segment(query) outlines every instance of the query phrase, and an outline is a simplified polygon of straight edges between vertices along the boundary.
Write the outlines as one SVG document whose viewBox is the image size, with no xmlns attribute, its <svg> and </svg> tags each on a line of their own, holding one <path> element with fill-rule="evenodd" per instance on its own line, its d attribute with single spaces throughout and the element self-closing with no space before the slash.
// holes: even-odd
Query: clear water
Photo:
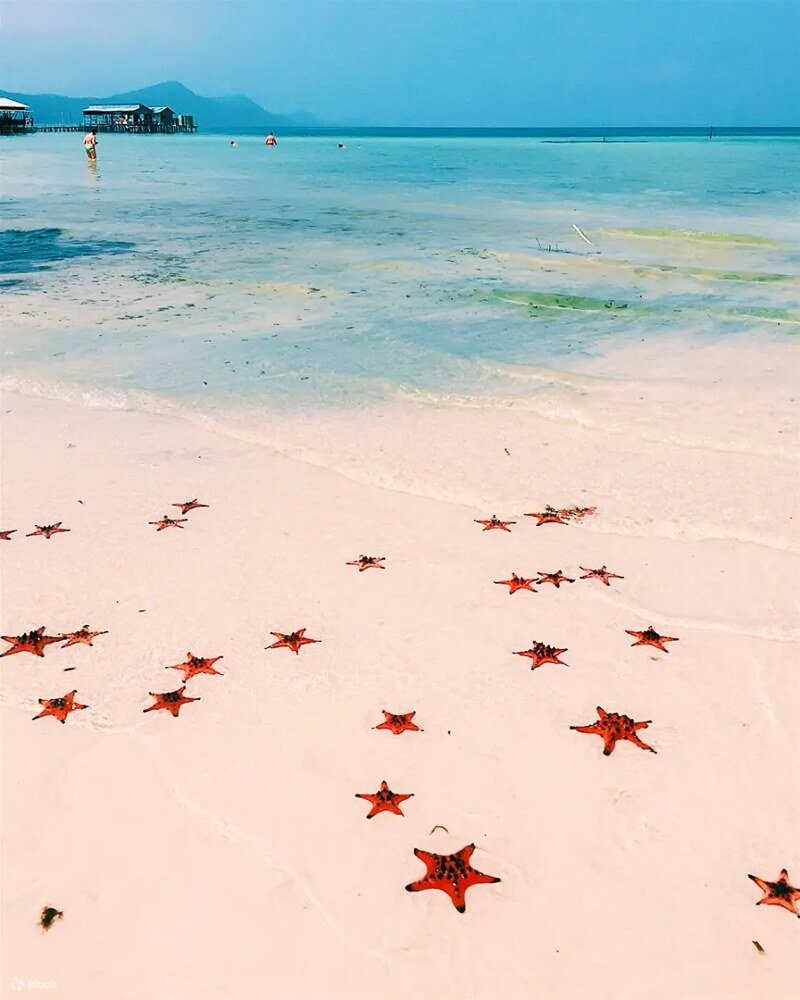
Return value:
<svg viewBox="0 0 800 1000">
<path fill-rule="evenodd" d="M 534 393 L 544 370 L 569 371 L 619 345 L 678 333 L 700 343 L 747 334 L 774 341 L 800 334 L 800 138 L 557 142 L 525 137 L 354 137 L 341 150 L 335 137 L 290 137 L 268 150 L 260 137 L 242 137 L 236 149 L 222 136 L 101 136 L 97 170 L 86 164 L 79 133 L 5 139 L 0 147 L 0 286 L 7 309 L 3 377 L 14 386 L 76 387 L 118 399 L 152 398 L 203 411 L 250 406 L 289 407 L 360 405 L 412 393 L 443 400 L 456 396 L 500 399 Z"/>
</svg>

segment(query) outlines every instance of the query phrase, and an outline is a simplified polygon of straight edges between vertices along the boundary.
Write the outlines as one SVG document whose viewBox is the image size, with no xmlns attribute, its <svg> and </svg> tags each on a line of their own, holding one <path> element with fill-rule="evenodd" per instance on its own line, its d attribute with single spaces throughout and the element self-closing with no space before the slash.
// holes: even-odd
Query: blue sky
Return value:
<svg viewBox="0 0 800 1000">
<path fill-rule="evenodd" d="M 800 125 L 800 0 L 391 0 L 138 0 L 91 2 L 72 0 L 1 0 L 0 5 L 0 87 L 14 91 L 96 97 L 174 78 L 207 97 L 243 92 L 276 113 L 307 110 L 332 123 L 441 126 L 718 125 Z"/>
</svg>

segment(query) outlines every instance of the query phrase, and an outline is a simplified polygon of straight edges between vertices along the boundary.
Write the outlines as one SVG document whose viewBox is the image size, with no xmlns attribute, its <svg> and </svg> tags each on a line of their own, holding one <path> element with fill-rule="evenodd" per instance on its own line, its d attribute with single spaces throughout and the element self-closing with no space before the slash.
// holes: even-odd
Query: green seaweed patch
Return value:
<svg viewBox="0 0 800 1000">
<path fill-rule="evenodd" d="M 633 304 L 622 301 L 558 293 L 507 291 L 497 291 L 493 295 L 501 301 L 527 307 L 532 310 L 539 309 L 618 313 L 627 311 L 644 312 L 654 312 L 652 308 L 637 303 Z"/>
<path fill-rule="evenodd" d="M 684 267 L 673 265 L 631 265 L 626 262 L 618 262 L 632 266 L 635 274 L 640 277 L 645 277 L 661 273 L 684 275 L 689 277 L 708 278 L 716 280 L 745 282 L 752 283 L 777 283 L 800 284 L 800 277 L 786 274 L 754 271 L 734 271 L 702 268 Z"/>
<path fill-rule="evenodd" d="M 616 228 L 604 230 L 606 235 L 617 236 L 629 236 L 647 238 L 659 238 L 680 239 L 712 243 L 735 244 L 763 246 L 778 246 L 779 242 L 774 239 L 747 234 L 740 234 L 670 228 L 666 227 L 649 227 L 647 228 Z"/>
<path fill-rule="evenodd" d="M 752 307 L 744 309 L 735 309 L 720 311 L 719 314 L 738 319 L 761 319 L 770 321 L 800 324 L 800 309 L 761 307 Z"/>
</svg>

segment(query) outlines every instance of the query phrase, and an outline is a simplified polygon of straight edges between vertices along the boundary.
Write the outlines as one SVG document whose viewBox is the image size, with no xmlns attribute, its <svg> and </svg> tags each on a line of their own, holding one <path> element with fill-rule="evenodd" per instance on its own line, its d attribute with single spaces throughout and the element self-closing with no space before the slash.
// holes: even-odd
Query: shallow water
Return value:
<svg viewBox="0 0 800 1000">
<path fill-rule="evenodd" d="M 6 140 L 0 148 L 0 280 L 9 317 L 4 329 L 6 382 L 21 388 L 84 392 L 114 405 L 153 398 L 203 412 L 258 407 L 354 406 L 421 392 L 437 399 L 507 399 L 535 393 L 541 367 L 572 372 L 625 344 L 681 335 L 698 346 L 747 335 L 773 345 L 800 332 L 800 139 L 662 139 L 639 142 L 554 143 L 530 138 L 355 138 L 340 151 L 334 138 L 291 138 L 268 150 L 260 137 L 244 137 L 234 149 L 223 136 L 101 136 L 97 170 L 86 164 L 77 135 L 41 135 Z"/>
</svg>

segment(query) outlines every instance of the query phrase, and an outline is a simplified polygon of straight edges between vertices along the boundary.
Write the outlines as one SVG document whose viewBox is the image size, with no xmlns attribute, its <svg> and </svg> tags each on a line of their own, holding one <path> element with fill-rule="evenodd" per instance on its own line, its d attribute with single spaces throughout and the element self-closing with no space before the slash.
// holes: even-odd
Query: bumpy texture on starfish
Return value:
<svg viewBox="0 0 800 1000">
<path fill-rule="evenodd" d="M 636 637 L 637 641 L 630 645 L 634 646 L 647 645 L 653 646 L 666 653 L 670 652 L 668 651 L 663 644 L 668 642 L 679 641 L 676 637 L 660 636 L 651 625 L 645 631 L 625 630 L 627 634 Z"/>
<path fill-rule="evenodd" d="M 64 522 L 57 522 L 51 525 L 47 525 L 43 526 L 35 525 L 36 531 L 29 533 L 25 537 L 43 536 L 48 539 L 54 534 L 68 532 L 72 529 L 63 529 L 60 525 Z"/>
<path fill-rule="evenodd" d="M 10 535 L 16 532 L 17 529 L 9 529 L 7 530 L 0 530 L 0 540 L 11 540 Z"/>
<path fill-rule="evenodd" d="M 782 869 L 776 882 L 767 881 L 751 874 L 747 876 L 757 884 L 764 894 L 763 898 L 757 901 L 756 905 L 766 904 L 781 906 L 800 918 L 800 913 L 797 908 L 797 904 L 800 899 L 800 889 L 789 884 L 787 869 Z"/>
<path fill-rule="evenodd" d="M 413 796 L 413 793 L 407 794 L 400 794 L 392 792 L 385 781 L 382 781 L 379 791 L 374 794 L 368 794 L 356 793 L 356 797 L 363 799 L 371 803 L 372 807 L 366 818 L 371 819 L 380 812 L 387 811 L 402 816 L 404 815 L 398 805 Z"/>
<path fill-rule="evenodd" d="M 196 498 L 192 500 L 184 502 L 173 503 L 172 506 L 180 507 L 182 515 L 194 509 L 210 507 L 208 504 L 198 503 Z"/>
<path fill-rule="evenodd" d="M 173 717 L 178 717 L 180 709 L 184 704 L 199 700 L 201 698 L 189 697 L 184 697 L 185 686 L 181 686 L 178 690 L 164 693 L 159 693 L 149 692 L 150 695 L 156 699 L 154 704 L 143 710 L 144 713 L 161 709 L 165 709 L 171 713 Z"/>
<path fill-rule="evenodd" d="M 171 518 L 165 514 L 162 519 L 151 522 L 147 522 L 151 525 L 157 525 L 157 531 L 161 531 L 169 527 L 175 527 L 183 529 L 183 522 L 187 521 L 187 518 Z"/>
<path fill-rule="evenodd" d="M 345 563 L 348 565 L 358 566 L 360 572 L 370 568 L 374 568 L 385 569 L 386 567 L 382 565 L 386 557 L 360 555 L 358 559 Z"/>
<path fill-rule="evenodd" d="M 540 571 L 536 582 L 540 584 L 549 583 L 553 584 L 559 590 L 561 582 L 575 582 L 574 579 L 563 576 L 560 569 L 554 573 L 544 573 Z"/>
<path fill-rule="evenodd" d="M 305 630 L 307 629 L 303 628 L 289 634 L 285 634 L 278 632 L 269 633 L 276 637 L 278 641 L 264 648 L 269 649 L 287 647 L 297 655 L 301 647 L 307 644 L 321 642 L 318 640 L 304 637 Z"/>
<path fill-rule="evenodd" d="M 412 721 L 416 711 L 404 714 L 392 714 L 384 710 L 381 711 L 384 716 L 384 722 L 373 728 L 380 730 L 388 730 L 395 734 L 399 734 L 407 730 L 412 731 L 420 731 L 419 727 Z"/>
<path fill-rule="evenodd" d="M 624 577 L 614 573 L 607 571 L 607 567 L 604 565 L 599 569 L 591 569 L 581 566 L 580 569 L 584 570 L 586 575 L 581 576 L 580 579 L 600 579 L 606 586 L 610 586 L 609 580 L 612 578 L 624 579 Z"/>
<path fill-rule="evenodd" d="M 16 636 L 1 636 L 4 641 L 12 644 L 12 648 L 8 649 L 0 655 L 5 656 L 23 652 L 28 652 L 43 658 L 45 647 L 50 644 L 63 641 L 64 636 L 50 636 L 44 635 L 45 626 L 38 629 Z"/>
<path fill-rule="evenodd" d="M 93 638 L 103 634 L 107 634 L 107 630 L 101 631 L 89 631 L 88 625 L 84 625 L 82 628 L 74 632 L 64 634 L 61 638 L 67 640 L 64 644 L 63 648 L 76 644 L 85 644 L 93 647 Z"/>
<path fill-rule="evenodd" d="M 570 729 L 583 733 L 600 735 L 604 741 L 603 754 L 607 756 L 612 753 L 617 741 L 626 740 L 645 750 L 656 753 L 653 748 L 643 742 L 636 734 L 638 730 L 645 729 L 651 724 L 651 720 L 640 722 L 636 722 L 628 716 L 615 713 L 607 713 L 598 705 L 597 710 L 600 720 L 592 725 L 582 726 L 571 726 Z"/>
<path fill-rule="evenodd" d="M 566 512 L 559 511 L 547 504 L 543 512 L 526 513 L 524 516 L 537 518 L 537 527 L 549 523 L 566 524 Z"/>
<path fill-rule="evenodd" d="M 511 595 L 520 590 L 527 590 L 536 593 L 537 591 L 530 585 L 537 580 L 534 578 L 523 578 L 512 572 L 511 579 L 493 582 L 496 584 L 509 586 L 509 594 Z"/>
<path fill-rule="evenodd" d="M 494 514 L 490 519 L 484 520 L 474 519 L 476 524 L 477 523 L 484 525 L 482 531 L 495 530 L 501 530 L 510 532 L 508 525 L 512 525 L 516 523 L 516 521 L 500 521 Z"/>
<path fill-rule="evenodd" d="M 55 717 L 63 724 L 66 722 L 66 717 L 70 712 L 87 708 L 88 706 L 75 702 L 74 698 L 76 690 L 73 691 L 61 697 L 50 699 L 39 699 L 39 704 L 43 706 L 43 710 L 37 715 L 33 717 L 34 720 L 51 715 Z"/>
<path fill-rule="evenodd" d="M 414 892 L 430 889 L 439 889 L 447 893 L 457 910 L 461 913 L 465 912 L 465 892 L 472 885 L 496 883 L 501 881 L 498 877 L 488 876 L 471 867 L 470 859 L 476 847 L 473 843 L 452 854 L 444 855 L 414 849 L 414 854 L 425 863 L 427 870 L 423 877 L 405 887 L 407 891 Z"/>
<path fill-rule="evenodd" d="M 184 671 L 183 681 L 187 681 L 197 674 L 204 673 L 211 674 L 222 675 L 220 671 L 216 670 L 212 665 L 224 657 L 220 656 L 212 658 L 203 658 L 195 656 L 190 652 L 187 652 L 187 658 L 186 662 L 176 665 L 172 665 L 164 669 L 175 669 Z"/>
<path fill-rule="evenodd" d="M 563 653 L 567 651 L 567 648 L 557 648 L 537 641 L 533 641 L 530 649 L 526 651 L 516 651 L 515 655 L 528 657 L 532 660 L 531 671 L 546 663 L 551 663 L 565 665 L 559 657 Z"/>
</svg>

